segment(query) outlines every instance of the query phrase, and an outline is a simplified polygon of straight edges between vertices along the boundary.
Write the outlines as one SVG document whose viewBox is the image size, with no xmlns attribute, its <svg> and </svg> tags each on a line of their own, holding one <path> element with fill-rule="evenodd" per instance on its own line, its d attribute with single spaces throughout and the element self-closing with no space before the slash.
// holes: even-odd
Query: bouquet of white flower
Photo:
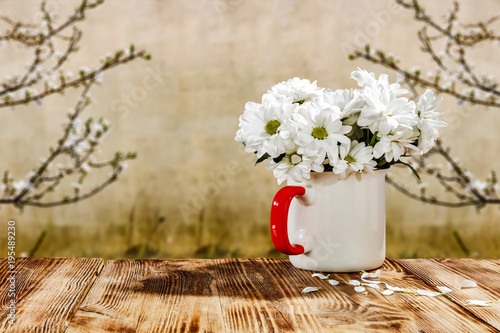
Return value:
<svg viewBox="0 0 500 333">
<path fill-rule="evenodd" d="M 351 73 L 351 77 L 357 81 L 361 89 L 331 90 L 317 87 L 316 81 L 312 83 L 308 80 L 294 78 L 276 85 L 262 97 L 262 103 L 247 102 L 245 106 L 245 111 L 239 119 L 239 129 L 234 140 L 243 142 L 246 151 L 256 154 L 258 159 L 256 164 L 269 159 L 270 163 L 265 167 L 273 172 L 280 185 L 284 180 L 291 178 L 298 182 L 310 178 L 310 171 L 318 172 L 330 171 L 344 178 L 353 172 L 371 172 L 375 169 L 384 169 L 395 163 L 407 164 L 401 161 L 401 157 L 417 153 L 424 154 L 430 150 L 439 134 L 438 129 L 446 126 L 446 123 L 438 120 L 439 113 L 435 112 L 441 101 L 434 103 L 435 97 L 430 89 L 420 96 L 417 103 L 402 96 L 409 93 L 397 83 L 389 83 L 387 75 L 383 74 L 377 79 L 373 73 L 359 69 Z"/>
</svg>

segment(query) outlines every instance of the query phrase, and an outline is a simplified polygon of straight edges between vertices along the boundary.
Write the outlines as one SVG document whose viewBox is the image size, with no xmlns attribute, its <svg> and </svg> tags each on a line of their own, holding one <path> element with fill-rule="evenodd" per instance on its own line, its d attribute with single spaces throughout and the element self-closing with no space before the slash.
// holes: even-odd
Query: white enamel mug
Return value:
<svg viewBox="0 0 500 333">
<path fill-rule="evenodd" d="M 375 269 L 381 266 L 385 259 L 385 177 L 387 169 L 370 172 L 353 173 L 344 180 L 331 172 L 316 173 L 312 171 L 310 180 L 300 182 L 288 181 L 288 185 L 280 190 L 274 198 L 271 214 L 271 233 L 274 245 L 281 252 L 289 255 L 290 261 L 294 266 L 302 269 L 329 272 L 352 272 Z"/>
</svg>

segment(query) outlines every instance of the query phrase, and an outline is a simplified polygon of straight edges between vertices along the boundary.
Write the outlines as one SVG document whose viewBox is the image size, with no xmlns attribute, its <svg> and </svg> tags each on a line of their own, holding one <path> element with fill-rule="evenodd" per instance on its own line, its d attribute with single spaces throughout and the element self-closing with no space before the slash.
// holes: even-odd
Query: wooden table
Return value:
<svg viewBox="0 0 500 333">
<path fill-rule="evenodd" d="M 81 258 L 18 258 L 16 262 L 16 305 L 17 317 L 13 326 L 8 323 L 8 271 L 6 259 L 0 259 L 0 331 L 11 332 L 342 332 L 500 332 L 500 259 L 436 259 L 386 260 L 379 281 L 414 291 L 418 289 L 435 290 L 434 286 L 444 286 L 454 289 L 451 293 L 434 297 L 399 292 L 385 297 L 380 290 L 367 287 L 367 293 L 357 293 L 347 281 L 359 278 L 359 273 L 345 274 L 333 274 L 329 277 L 340 282 L 336 287 L 312 275 L 310 271 L 296 269 L 286 259 L 160 260 L 114 260 L 104 263 L 103 259 Z M 495 301 L 491 307 L 465 305 L 469 299 Z M 463 279 L 477 281 L 478 287 L 458 290 Z M 308 286 L 322 287 L 318 291 L 305 294 L 301 291 Z"/>
</svg>

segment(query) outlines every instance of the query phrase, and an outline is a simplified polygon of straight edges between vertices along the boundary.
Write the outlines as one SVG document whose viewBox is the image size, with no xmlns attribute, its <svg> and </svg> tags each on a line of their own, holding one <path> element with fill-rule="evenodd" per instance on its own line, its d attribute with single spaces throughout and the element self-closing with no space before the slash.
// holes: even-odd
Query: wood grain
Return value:
<svg viewBox="0 0 500 333">
<path fill-rule="evenodd" d="M 467 310 L 442 295 L 436 297 L 422 296 L 415 294 L 396 293 L 390 296 L 393 303 L 402 309 L 416 321 L 423 331 L 428 332 L 497 332 L 497 330 L 481 320 L 469 315 Z M 386 260 L 383 267 L 384 272 L 382 280 L 394 286 L 408 288 L 413 291 L 420 289 L 435 291 L 439 291 L 435 286 L 445 286 L 447 285 L 429 283 L 402 265 L 400 260 Z"/>
<path fill-rule="evenodd" d="M 222 317 L 213 268 L 213 261 L 207 260 L 121 260 L 119 261 L 109 261 L 73 318 L 67 332 L 225 332 Z"/>
<path fill-rule="evenodd" d="M 497 332 L 494 328 L 475 317 L 451 300 L 444 297 L 429 297 L 406 294 L 383 295 L 378 291 L 369 289 L 366 295 L 356 292 L 347 282 L 351 279 L 359 279 L 359 274 L 331 274 L 331 278 L 341 281 L 338 286 L 331 286 L 328 282 L 311 276 L 312 272 L 294 268 L 287 259 L 223 259 L 217 260 L 142 260 L 112 261 L 108 263 L 72 320 L 67 332 L 144 332 L 157 331 L 180 332 L 421 332 Z M 431 285 L 395 261 L 387 260 L 382 269 L 382 280 L 392 285 L 412 289 L 433 289 Z M 308 294 L 300 292 L 307 286 L 321 286 L 321 291 Z"/>
<path fill-rule="evenodd" d="M 301 293 L 294 285 L 286 281 L 290 272 L 281 270 L 276 272 L 273 266 L 282 266 L 283 260 L 249 259 L 232 259 L 228 260 L 217 260 L 214 268 L 216 273 L 220 302 L 225 325 L 229 332 L 322 332 L 321 325 L 316 319 L 308 305 L 303 301 Z"/>
<path fill-rule="evenodd" d="M 271 271 L 273 275 L 279 279 L 279 284 L 285 286 L 293 293 L 297 303 L 305 303 L 325 332 L 375 332 L 379 331 L 398 332 L 417 332 L 418 328 L 405 313 L 387 301 L 377 293 L 371 293 L 367 295 L 362 295 L 354 291 L 353 286 L 349 285 L 348 280 L 359 277 L 355 274 L 331 274 L 330 278 L 340 281 L 340 285 L 334 286 L 330 285 L 327 281 L 312 277 L 312 272 L 295 268 L 287 259 L 259 259 L 265 267 Z M 300 291 L 307 286 L 321 287 L 320 291 L 304 294 Z"/>
<path fill-rule="evenodd" d="M 10 300 L 7 291 L 9 287 L 7 280 L 9 270 L 6 258 L 0 258 L 0 331 L 5 332 L 59 332 L 64 331 L 81 301 L 82 301 L 96 276 L 103 267 L 103 260 L 88 258 L 17 258 L 15 262 L 16 266 L 16 294 L 17 318 L 13 326 L 8 323 L 7 312 L 7 305 Z"/>
<path fill-rule="evenodd" d="M 336 286 L 312 276 L 312 272 L 298 269 L 292 266 L 288 259 L 157 260 L 109 260 L 99 274 L 103 260 L 79 258 L 29 258 L 17 260 L 18 321 L 14 329 L 6 326 L 7 285 L 5 258 L 0 269 L 1 331 L 14 332 L 261 332 L 500 332 L 499 325 L 500 303 L 490 308 L 464 306 L 467 299 L 496 300 L 500 298 L 500 260 L 482 259 L 435 259 L 385 260 L 379 280 L 391 285 L 415 290 L 419 289 L 434 290 L 436 286 L 446 286 L 454 289 L 453 293 L 432 297 L 403 293 L 384 296 L 380 290 L 367 288 L 367 293 L 357 293 L 348 282 L 352 279 L 360 279 L 359 273 L 331 274 L 330 278 L 341 282 Z M 480 286 L 467 290 L 456 290 L 464 279 L 476 280 Z M 305 294 L 301 290 L 308 286 L 322 287 L 319 291 Z"/>
<path fill-rule="evenodd" d="M 413 259 L 411 260 L 399 260 L 400 264 L 430 285 L 436 286 L 437 285 L 452 288 L 454 291 L 444 296 L 470 313 L 480 320 L 494 327 L 500 331 L 500 305 L 497 301 L 500 300 L 500 260 L 495 259 Z M 495 301 L 493 307 L 471 306 L 465 306 L 468 300 L 476 300 Z M 459 289 L 464 279 L 476 281 L 479 287 Z"/>
</svg>

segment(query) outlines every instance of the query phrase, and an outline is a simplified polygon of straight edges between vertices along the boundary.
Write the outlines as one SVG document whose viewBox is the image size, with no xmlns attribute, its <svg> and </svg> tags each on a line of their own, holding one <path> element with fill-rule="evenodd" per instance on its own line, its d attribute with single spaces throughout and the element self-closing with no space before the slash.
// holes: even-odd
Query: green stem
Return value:
<svg viewBox="0 0 500 333">
<path fill-rule="evenodd" d="M 377 132 L 374 132 L 369 145 L 372 146 L 374 146 L 376 140 L 377 134 L 376 136 Z"/>
</svg>

